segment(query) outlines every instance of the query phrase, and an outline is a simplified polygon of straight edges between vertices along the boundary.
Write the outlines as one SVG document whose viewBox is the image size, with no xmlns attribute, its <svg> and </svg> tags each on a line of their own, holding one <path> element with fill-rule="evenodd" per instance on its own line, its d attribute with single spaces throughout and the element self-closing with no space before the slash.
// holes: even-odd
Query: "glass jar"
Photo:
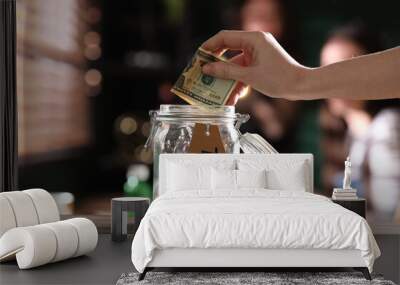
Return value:
<svg viewBox="0 0 400 285">
<path fill-rule="evenodd" d="M 153 110 L 149 112 L 152 126 L 148 140 L 145 145 L 146 149 L 152 147 L 153 153 L 153 165 L 154 169 L 153 178 L 153 198 L 158 197 L 158 177 L 159 155 L 163 153 L 188 153 L 192 138 L 194 128 L 196 124 L 204 124 L 206 127 L 206 136 L 210 127 L 217 125 L 225 153 L 240 153 L 240 144 L 239 140 L 241 135 L 239 131 L 240 126 L 249 119 L 249 115 L 235 113 L 235 106 L 222 106 L 207 108 L 191 105 L 160 105 L 160 109 L 156 111 Z"/>
</svg>

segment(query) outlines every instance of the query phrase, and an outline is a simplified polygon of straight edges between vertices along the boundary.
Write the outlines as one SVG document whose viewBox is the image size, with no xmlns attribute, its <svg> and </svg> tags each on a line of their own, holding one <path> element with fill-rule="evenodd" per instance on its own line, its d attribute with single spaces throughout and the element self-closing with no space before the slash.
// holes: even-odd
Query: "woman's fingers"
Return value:
<svg viewBox="0 0 400 285">
<path fill-rule="evenodd" d="M 202 48 L 209 51 L 213 52 L 218 51 L 222 49 L 241 50 L 246 50 L 251 49 L 250 47 L 254 45 L 255 36 L 257 32 L 251 33 L 253 32 L 233 31 L 221 31 L 215 35 L 202 44 Z"/>
<path fill-rule="evenodd" d="M 285 98 L 291 100 L 296 99 L 294 93 L 298 88 L 304 73 L 306 69 L 294 60 L 275 39 L 270 33 L 258 32 L 230 31 L 221 31 L 202 44 L 202 48 L 218 55 L 225 50 L 238 50 L 242 52 L 227 62 L 215 62 L 207 64 L 202 67 L 203 72 L 212 76 L 225 79 L 232 79 L 250 85 L 256 90 L 260 92 L 272 97 Z M 236 98 L 234 94 L 230 101 L 234 102 Z"/>
<path fill-rule="evenodd" d="M 240 93 L 232 93 L 229 98 L 226 104 L 228 106 L 232 106 L 236 105 L 236 104 L 240 97 Z"/>
<path fill-rule="evenodd" d="M 225 48 L 220 48 L 222 49 L 218 49 L 214 51 L 213 50 L 213 54 L 217 55 L 218 56 L 223 56 L 223 54 L 228 50 Z"/>
<path fill-rule="evenodd" d="M 247 92 L 249 87 L 241 82 L 238 82 L 235 87 L 226 104 L 227 105 L 235 105 L 239 99 L 244 93 L 245 92 Z"/>
<path fill-rule="evenodd" d="M 202 44 L 202 48 L 211 52 L 220 54 L 227 49 L 234 50 L 242 50 L 243 52 L 232 59 L 228 62 L 217 62 L 204 65 L 202 69 L 203 72 L 209 75 L 225 79 L 231 79 L 246 82 L 246 75 L 248 74 L 248 70 L 247 66 L 251 64 L 252 53 L 257 39 L 262 33 L 258 32 L 228 31 L 221 31 Z"/>
<path fill-rule="evenodd" d="M 239 81 L 245 81 L 246 76 L 247 72 L 247 67 L 245 67 L 229 62 L 216 62 L 212 63 L 208 63 L 202 67 L 202 71 L 206 74 L 216 77 L 224 79 L 231 79 Z"/>
<path fill-rule="evenodd" d="M 214 76 L 222 78 L 238 80 L 239 81 L 236 86 L 226 104 L 227 105 L 235 105 L 239 99 L 243 94 L 243 93 L 248 91 L 249 86 L 241 82 L 244 78 L 244 70 L 243 69 L 246 64 L 247 66 L 246 58 L 246 54 L 242 53 L 235 56 L 228 61 L 230 62 L 220 62 L 209 64 L 203 66 L 203 72 Z"/>
<path fill-rule="evenodd" d="M 237 55 L 232 58 L 227 62 L 221 62 L 211 63 L 204 65 L 202 71 L 207 74 L 210 75 L 221 78 L 239 80 L 243 79 L 243 72 L 241 68 L 247 65 L 246 59 L 246 55 L 243 53 Z"/>
<path fill-rule="evenodd" d="M 250 54 L 243 52 L 239 54 L 230 59 L 229 58 L 229 62 L 242 66 L 251 66 L 252 64 L 252 58 Z"/>
</svg>

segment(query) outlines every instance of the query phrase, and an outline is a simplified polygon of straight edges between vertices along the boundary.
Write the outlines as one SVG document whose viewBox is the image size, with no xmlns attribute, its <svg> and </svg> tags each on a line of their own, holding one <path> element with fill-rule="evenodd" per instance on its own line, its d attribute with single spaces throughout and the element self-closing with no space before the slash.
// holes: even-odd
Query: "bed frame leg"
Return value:
<svg viewBox="0 0 400 285">
<path fill-rule="evenodd" d="M 353 269 L 356 269 L 354 270 L 360 271 L 362 272 L 366 280 L 372 280 L 371 276 L 367 267 L 358 267 Z"/>
<path fill-rule="evenodd" d="M 147 267 L 146 267 L 143 272 L 139 274 L 138 281 L 142 281 L 145 277 L 147 272 L 149 271 Z"/>
</svg>

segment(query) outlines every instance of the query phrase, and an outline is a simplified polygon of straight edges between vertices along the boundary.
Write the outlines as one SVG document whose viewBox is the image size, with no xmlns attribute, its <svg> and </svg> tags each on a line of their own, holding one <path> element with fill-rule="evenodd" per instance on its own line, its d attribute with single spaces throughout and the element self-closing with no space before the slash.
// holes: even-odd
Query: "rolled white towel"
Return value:
<svg viewBox="0 0 400 285">
<path fill-rule="evenodd" d="M 8 192 L 4 192 L 0 193 L 1 196 L 5 197 L 9 201 L 14 213 L 17 227 L 22 227 L 36 225 L 39 223 L 38 215 L 36 209 L 32 200 L 28 194 L 21 191 L 12 191 Z"/>
<path fill-rule="evenodd" d="M 54 199 L 50 193 L 42 189 L 31 189 L 22 191 L 29 195 L 33 202 L 38 216 L 38 220 L 39 224 L 49 223 L 52 222 L 59 221 L 60 217 L 58 209 L 56 203 Z"/>
<path fill-rule="evenodd" d="M 14 228 L 17 226 L 13 210 L 10 203 L 7 198 L 3 197 L 5 196 L 0 195 L 0 237 L 6 232 L 10 229 Z"/>
<path fill-rule="evenodd" d="M 97 230 L 93 222 L 84 218 L 75 218 L 73 219 L 26 227 L 20 227 L 9 230 L 0 238 L 0 261 L 4 261 L 16 256 L 17 262 L 20 269 L 26 269 L 39 266 L 47 263 L 54 262 L 86 254 L 95 249 L 98 239 L 98 235 Z"/>
</svg>

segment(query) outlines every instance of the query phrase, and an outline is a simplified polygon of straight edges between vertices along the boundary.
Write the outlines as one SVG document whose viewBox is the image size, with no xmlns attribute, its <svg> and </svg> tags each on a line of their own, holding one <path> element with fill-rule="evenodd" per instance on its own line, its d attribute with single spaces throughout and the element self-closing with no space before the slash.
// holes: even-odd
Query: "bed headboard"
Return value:
<svg viewBox="0 0 400 285">
<path fill-rule="evenodd" d="M 166 192 L 166 187 L 168 164 L 172 162 L 183 165 L 194 166 L 200 166 L 209 165 L 217 168 L 223 166 L 226 168 L 238 169 L 238 164 L 243 164 L 253 166 L 257 168 L 259 164 L 268 165 L 269 169 L 279 168 L 279 166 L 286 166 L 285 171 L 285 176 L 289 179 L 296 179 L 296 173 L 291 172 L 291 166 L 301 163 L 304 163 L 305 171 L 304 170 L 305 175 L 304 179 L 306 183 L 305 191 L 313 193 L 313 154 L 161 154 L 159 162 L 159 180 L 158 195 L 161 195 Z"/>
</svg>

